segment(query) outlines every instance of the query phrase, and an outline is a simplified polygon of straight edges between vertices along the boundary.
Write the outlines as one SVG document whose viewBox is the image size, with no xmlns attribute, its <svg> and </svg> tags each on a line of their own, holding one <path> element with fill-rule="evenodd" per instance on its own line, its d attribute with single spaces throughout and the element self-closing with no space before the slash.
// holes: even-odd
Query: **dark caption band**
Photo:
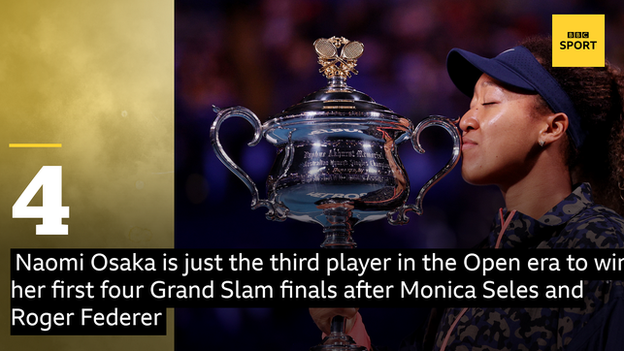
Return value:
<svg viewBox="0 0 624 351">
<path fill-rule="evenodd" d="M 164 335 L 166 331 L 165 309 L 169 307 L 287 307 L 296 308 L 319 307 L 409 307 L 432 306 L 476 307 L 577 307 L 582 302 L 586 280 L 620 280 L 624 257 L 621 250 L 432 250 L 428 249 L 398 250 L 238 250 L 220 249 L 198 250 L 160 249 L 11 249 L 11 331 L 12 335 Z"/>
</svg>

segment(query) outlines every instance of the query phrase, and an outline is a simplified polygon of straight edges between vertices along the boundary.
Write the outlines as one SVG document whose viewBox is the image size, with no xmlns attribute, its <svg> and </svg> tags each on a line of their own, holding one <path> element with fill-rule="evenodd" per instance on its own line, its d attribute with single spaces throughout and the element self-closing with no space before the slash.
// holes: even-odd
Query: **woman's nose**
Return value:
<svg viewBox="0 0 624 351">
<path fill-rule="evenodd" d="M 471 129 L 477 129 L 478 127 L 478 122 L 476 118 L 476 108 L 474 109 L 471 108 L 461 117 L 459 125 L 460 129 L 465 133 Z"/>
</svg>

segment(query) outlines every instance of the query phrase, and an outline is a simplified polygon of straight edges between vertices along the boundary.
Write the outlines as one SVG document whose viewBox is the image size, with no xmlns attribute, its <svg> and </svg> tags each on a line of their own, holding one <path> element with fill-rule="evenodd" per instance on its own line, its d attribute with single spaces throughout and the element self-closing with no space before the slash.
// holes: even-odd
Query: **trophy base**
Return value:
<svg viewBox="0 0 624 351">
<path fill-rule="evenodd" d="M 327 224 L 324 227 L 323 231 L 325 235 L 325 240 L 320 247 L 330 249 L 351 249 L 356 248 L 356 244 L 352 238 L 353 226 L 358 220 L 352 216 L 353 204 L 349 201 L 341 201 L 327 200 L 317 206 L 320 210 L 321 208 Z"/>
<path fill-rule="evenodd" d="M 310 351 L 368 351 L 366 347 L 357 345 L 355 344 L 353 339 L 348 335 L 344 335 L 332 336 L 332 335 L 325 337 L 323 341 L 320 344 L 310 348 Z"/>
<path fill-rule="evenodd" d="M 346 323 L 346 319 L 341 316 L 335 316 L 332 321 L 331 328 L 331 333 L 322 340 L 321 343 L 310 348 L 310 351 L 368 351 L 366 347 L 362 346 L 356 345 L 352 337 L 344 333 Z"/>
</svg>

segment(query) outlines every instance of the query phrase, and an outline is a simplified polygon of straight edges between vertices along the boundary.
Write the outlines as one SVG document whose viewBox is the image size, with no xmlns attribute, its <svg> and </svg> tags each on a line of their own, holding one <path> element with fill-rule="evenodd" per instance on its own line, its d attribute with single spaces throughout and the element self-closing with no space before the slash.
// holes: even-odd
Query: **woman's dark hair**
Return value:
<svg viewBox="0 0 624 351">
<path fill-rule="evenodd" d="M 611 208 L 624 216 L 624 127 L 623 123 L 624 107 L 624 74 L 616 67 L 606 62 L 604 67 L 552 67 L 552 41 L 550 37 L 536 37 L 524 40 L 520 44 L 532 52 L 545 69 L 554 77 L 573 102 L 576 110 L 581 117 L 581 127 L 589 132 L 584 144 L 578 150 L 569 141 L 568 152 L 568 164 L 573 183 L 586 181 L 591 183 L 596 202 Z M 542 98 L 543 105 L 547 106 Z"/>
</svg>

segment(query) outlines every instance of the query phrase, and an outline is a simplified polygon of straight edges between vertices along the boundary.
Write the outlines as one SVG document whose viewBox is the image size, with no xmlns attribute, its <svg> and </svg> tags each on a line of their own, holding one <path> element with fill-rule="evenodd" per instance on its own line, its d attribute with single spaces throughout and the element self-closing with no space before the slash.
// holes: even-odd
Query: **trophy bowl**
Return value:
<svg viewBox="0 0 624 351">
<path fill-rule="evenodd" d="M 386 217 L 391 224 L 404 224 L 408 222 L 407 212 L 422 213 L 422 200 L 429 188 L 447 174 L 458 162 L 460 155 L 461 137 L 455 122 L 440 116 L 428 116 L 415 127 L 410 120 L 375 102 L 371 97 L 348 86 L 345 80 L 355 73 L 356 60 L 363 54 L 363 44 L 343 38 L 332 37 L 315 41 L 314 46 L 319 57 L 320 71 L 329 79 L 326 87 L 308 95 L 300 102 L 271 117 L 263 125 L 253 112 L 244 107 L 214 108 L 217 116 L 210 130 L 211 141 L 218 157 L 249 189 L 252 197 L 251 208 L 267 207 L 266 217 L 271 220 L 283 220 L 287 218 L 321 224 L 325 235 L 324 248 L 353 248 L 357 245 L 352 238 L 353 226 L 359 223 L 376 220 Z M 267 199 L 260 199 L 256 184 L 226 153 L 219 140 L 219 130 L 223 122 L 232 117 L 244 118 L 254 127 L 254 137 L 248 146 L 256 146 L 263 137 L 276 147 L 277 152 L 274 163 L 267 179 Z M 446 165 L 421 187 L 414 204 L 407 204 L 411 184 L 397 152 L 397 145 L 409 139 L 417 153 L 425 153 L 419 142 L 420 133 L 429 126 L 443 127 L 453 138 L 452 154 Z"/>
</svg>

